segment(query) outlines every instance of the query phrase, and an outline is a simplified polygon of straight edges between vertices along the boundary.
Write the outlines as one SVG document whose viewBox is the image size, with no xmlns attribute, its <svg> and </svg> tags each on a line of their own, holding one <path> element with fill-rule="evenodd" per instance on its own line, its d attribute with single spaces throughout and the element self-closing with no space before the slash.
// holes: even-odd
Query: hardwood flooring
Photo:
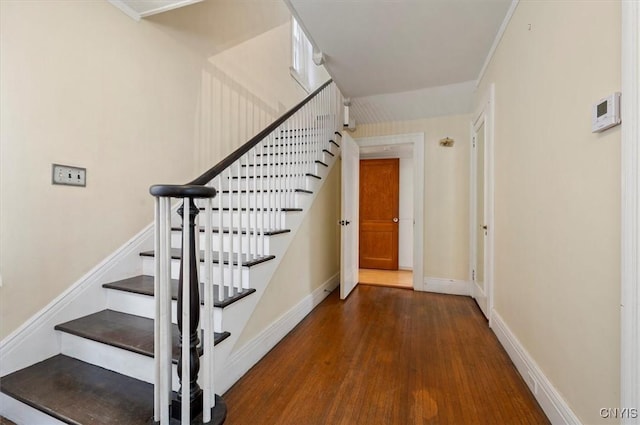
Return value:
<svg viewBox="0 0 640 425">
<path fill-rule="evenodd" d="M 413 289 L 413 272 L 406 270 L 390 270 L 368 269 L 359 269 L 359 283 L 369 285 L 395 287 L 409 289 Z"/>
<path fill-rule="evenodd" d="M 282 341 L 224 395 L 229 410 L 226 425 L 299 425 L 330 424 L 334 425 L 483 424 L 509 425 L 524 424 L 549 424 L 547 419 L 471 298 L 409 291 L 369 286 L 358 286 L 346 301 L 339 300 L 338 291 L 334 292 Z"/>
</svg>

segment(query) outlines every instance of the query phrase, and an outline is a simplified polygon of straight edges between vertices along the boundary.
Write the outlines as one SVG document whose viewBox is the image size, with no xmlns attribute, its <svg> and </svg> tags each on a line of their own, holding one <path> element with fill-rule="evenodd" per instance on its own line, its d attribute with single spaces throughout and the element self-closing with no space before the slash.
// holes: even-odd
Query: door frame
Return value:
<svg viewBox="0 0 640 425">
<path fill-rule="evenodd" d="M 493 324 L 494 288 L 494 251 L 495 241 L 494 196 L 494 124 L 495 85 L 491 84 L 488 90 L 484 95 L 479 107 L 472 117 L 470 125 L 470 140 L 472 140 L 478 128 L 484 123 L 484 145 L 485 149 L 484 174 L 484 199 L 485 221 L 488 228 L 484 250 L 484 280 L 482 289 L 477 286 L 473 277 L 477 255 L 477 232 L 476 223 L 477 217 L 476 204 L 477 198 L 476 151 L 474 143 L 470 143 L 470 179 L 469 238 L 470 248 L 468 277 L 471 284 L 471 296 L 475 299 L 486 298 L 486 303 L 479 304 L 489 322 L 490 328 Z"/>
<path fill-rule="evenodd" d="M 413 205 L 414 229 L 413 236 L 413 290 L 423 290 L 424 286 L 424 258 L 423 254 L 424 250 L 424 140 L 424 133 L 410 133 L 408 134 L 403 134 L 384 136 L 365 137 L 355 139 L 360 147 L 369 147 L 408 144 L 412 145 L 413 174 L 414 182 Z"/>
<path fill-rule="evenodd" d="M 640 150 L 638 146 L 640 137 L 640 2 L 623 1 L 621 6 L 622 20 L 622 83 L 621 112 L 622 116 L 621 141 L 621 172 L 622 176 L 621 201 L 621 339 L 621 377 L 621 407 L 637 408 L 640 400 L 640 325 L 640 268 L 638 263 L 640 256 Z M 640 424 L 640 418 L 625 417 L 621 423 L 625 425 Z"/>
</svg>

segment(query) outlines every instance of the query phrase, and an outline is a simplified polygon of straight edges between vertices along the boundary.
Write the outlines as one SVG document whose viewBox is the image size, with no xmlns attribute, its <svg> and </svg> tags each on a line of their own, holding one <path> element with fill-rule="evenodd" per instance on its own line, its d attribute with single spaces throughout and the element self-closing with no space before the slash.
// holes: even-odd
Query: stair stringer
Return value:
<svg viewBox="0 0 640 425">
<path fill-rule="evenodd" d="M 154 239 L 154 224 L 151 223 L 74 283 L 66 290 L 34 315 L 21 326 L 0 342 L 0 376 L 3 376 L 46 359 L 61 352 L 61 343 L 58 332 L 54 330 L 55 325 L 107 308 L 107 291 L 101 286 L 106 282 L 117 280 L 143 273 L 139 253 L 145 250 L 153 249 Z M 180 205 L 176 204 L 172 209 L 173 216 Z"/>
<path fill-rule="evenodd" d="M 287 227 L 292 231 L 273 240 L 270 254 L 275 255 L 275 259 L 254 267 L 261 273 L 252 273 L 250 285 L 256 292 L 237 303 L 231 309 L 222 311 L 222 327 L 232 335 L 215 349 L 215 392 L 221 394 L 228 390 L 262 355 L 254 356 L 243 356 L 246 358 L 253 357 L 251 365 L 238 363 L 236 353 L 247 348 L 235 346 L 237 342 L 263 295 L 286 253 L 287 249 L 295 238 L 299 229 L 331 171 L 337 161 L 337 156 L 329 161 L 328 166 L 321 174 L 321 180 L 313 179 L 312 194 L 299 195 L 298 206 L 304 210 L 287 218 Z M 320 290 L 325 296 L 330 293 Z"/>
</svg>

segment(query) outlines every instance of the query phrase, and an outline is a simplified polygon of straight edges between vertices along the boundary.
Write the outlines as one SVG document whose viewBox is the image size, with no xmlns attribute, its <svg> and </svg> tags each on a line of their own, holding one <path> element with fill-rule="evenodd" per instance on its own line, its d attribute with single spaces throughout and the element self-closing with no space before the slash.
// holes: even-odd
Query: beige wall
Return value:
<svg viewBox="0 0 640 425">
<path fill-rule="evenodd" d="M 600 419 L 600 407 L 619 407 L 620 339 L 619 305 L 620 267 L 620 126 L 597 135 L 590 132 L 590 107 L 596 100 L 620 89 L 620 1 L 571 2 L 567 1 L 549 2 L 521 1 L 480 85 L 478 100 L 495 82 L 495 308 L 584 424 L 612 423 L 611 419 Z"/>
<path fill-rule="evenodd" d="M 249 138 L 255 127 L 240 132 L 238 122 L 261 126 L 272 117 L 264 114 L 257 119 L 253 108 L 279 111 L 301 100 L 305 94 L 289 74 L 289 12 L 282 2 L 211 0 L 136 22 L 105 1 L 48 1 L 44 2 L 0 1 L 0 205 L 0 271 L 5 285 L 0 289 L 0 338 L 5 337 L 151 221 L 153 208 L 148 188 L 153 183 L 183 183 L 195 177 Z M 53 162 L 87 167 L 87 188 L 51 186 L 51 166 Z M 218 109 L 213 108 L 214 86 L 225 93 L 222 106 L 235 105 L 232 125 Z M 257 67 L 255 55 L 263 62 Z"/>
<path fill-rule="evenodd" d="M 469 280 L 469 219 L 468 215 L 469 201 L 469 161 L 470 115 L 457 115 L 408 121 L 371 124 L 359 124 L 352 136 L 355 138 L 423 132 L 425 136 L 424 163 L 425 186 L 424 195 L 424 276 L 429 277 L 463 280 Z M 447 136 L 455 140 L 454 147 L 443 147 L 439 145 L 439 140 Z"/>
<path fill-rule="evenodd" d="M 289 246 L 278 268 L 274 274 L 259 303 L 248 322 L 235 347 L 242 347 L 292 308 L 299 302 L 339 272 L 339 255 L 340 227 L 336 225 L 340 215 L 340 161 L 334 166 L 304 219 L 295 237 Z"/>
</svg>

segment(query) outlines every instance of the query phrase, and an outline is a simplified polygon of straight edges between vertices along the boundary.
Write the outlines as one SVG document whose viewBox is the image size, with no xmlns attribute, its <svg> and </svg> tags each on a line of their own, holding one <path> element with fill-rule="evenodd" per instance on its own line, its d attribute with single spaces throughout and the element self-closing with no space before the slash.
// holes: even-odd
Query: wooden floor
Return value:
<svg viewBox="0 0 640 425">
<path fill-rule="evenodd" d="M 359 285 L 346 301 L 340 301 L 336 290 L 280 343 L 224 395 L 229 410 L 226 425 L 297 425 L 330 424 L 334 425 L 483 424 L 548 424 L 548 421 L 471 298 Z"/>
<path fill-rule="evenodd" d="M 412 271 L 404 270 L 388 270 L 366 269 L 359 269 L 359 283 L 369 285 L 393 287 L 412 289 L 413 285 L 413 275 Z"/>
</svg>

